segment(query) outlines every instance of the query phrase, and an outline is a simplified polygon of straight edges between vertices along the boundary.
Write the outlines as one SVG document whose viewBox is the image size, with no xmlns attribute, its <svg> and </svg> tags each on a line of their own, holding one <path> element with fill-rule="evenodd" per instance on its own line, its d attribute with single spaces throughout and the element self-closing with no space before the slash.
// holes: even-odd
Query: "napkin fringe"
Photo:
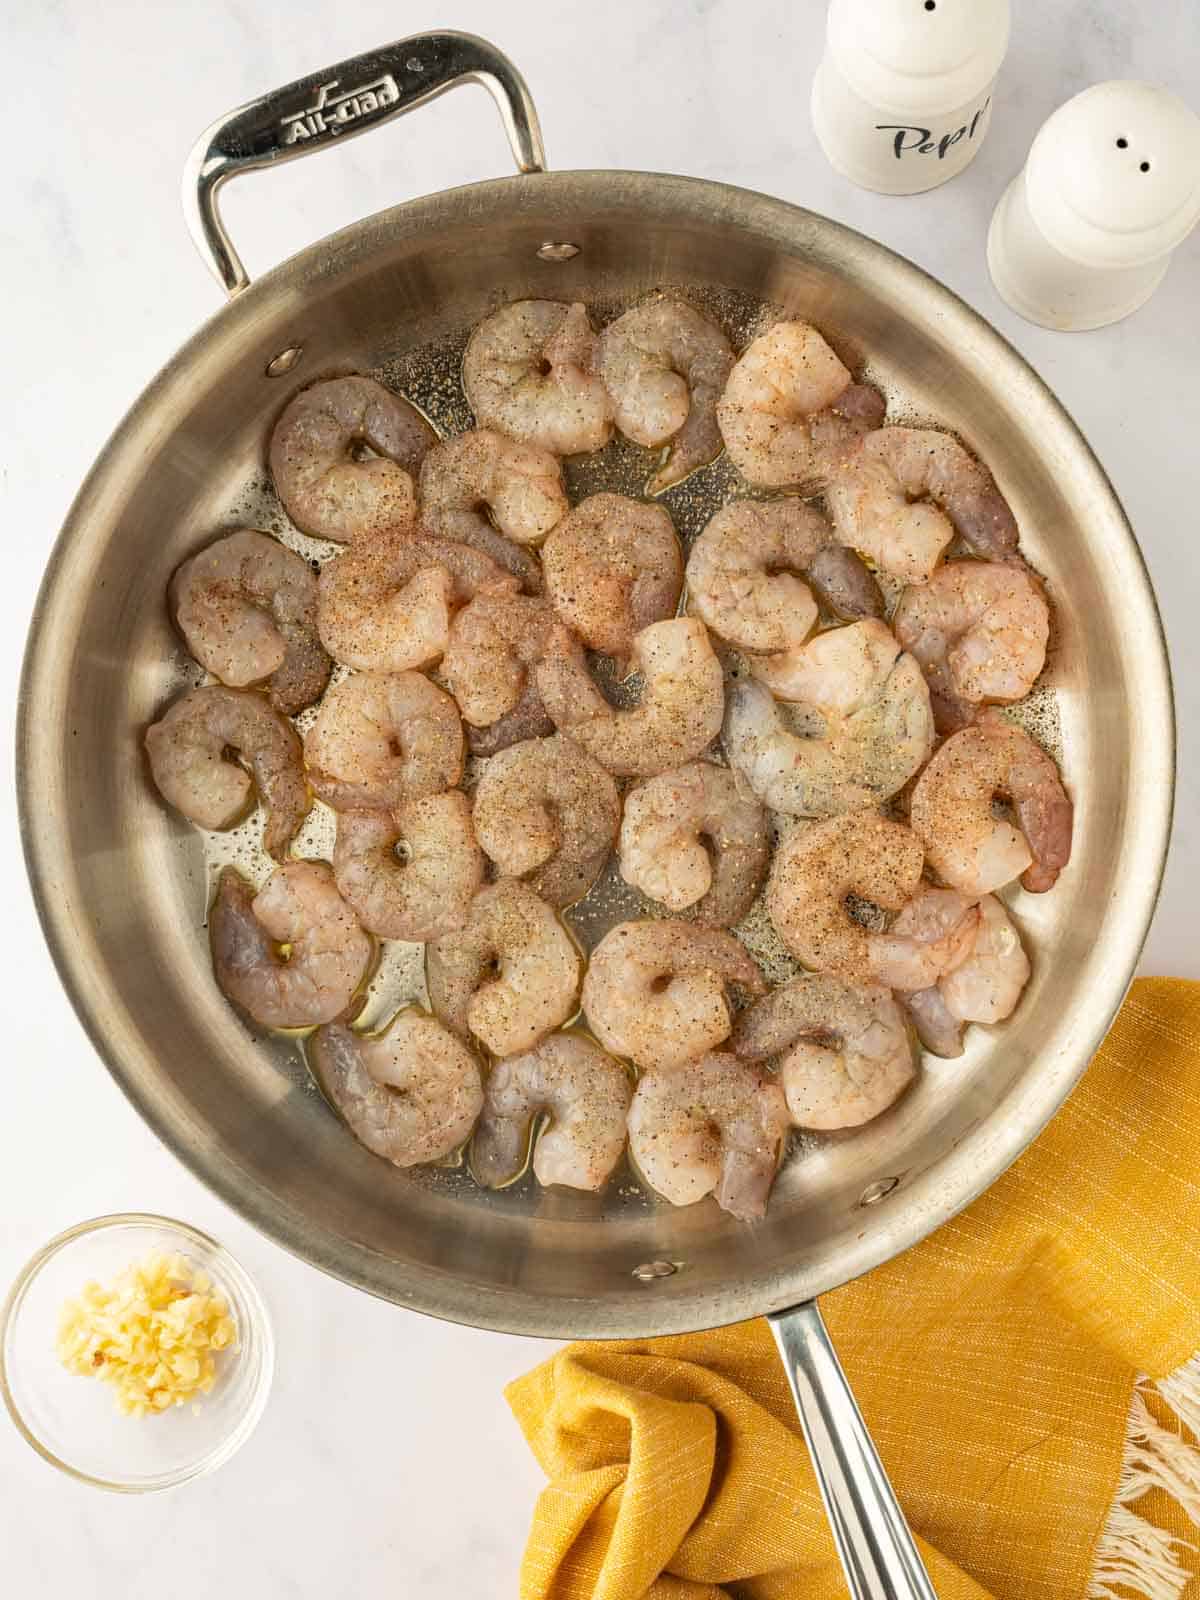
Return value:
<svg viewBox="0 0 1200 1600">
<path fill-rule="evenodd" d="M 1179 1433 L 1161 1425 L 1150 1412 L 1142 1391 L 1152 1387 L 1192 1436 L 1200 1438 L 1200 1354 L 1158 1384 L 1141 1378 L 1132 1396 L 1120 1476 L 1114 1501 L 1098 1542 L 1087 1594 L 1088 1600 L 1121 1600 L 1117 1587 L 1152 1600 L 1178 1600 L 1194 1573 L 1182 1564 L 1181 1554 L 1197 1547 L 1150 1522 L 1130 1507 L 1150 1490 L 1161 1489 L 1181 1507 L 1192 1522 L 1200 1526 L 1200 1450 Z"/>
</svg>

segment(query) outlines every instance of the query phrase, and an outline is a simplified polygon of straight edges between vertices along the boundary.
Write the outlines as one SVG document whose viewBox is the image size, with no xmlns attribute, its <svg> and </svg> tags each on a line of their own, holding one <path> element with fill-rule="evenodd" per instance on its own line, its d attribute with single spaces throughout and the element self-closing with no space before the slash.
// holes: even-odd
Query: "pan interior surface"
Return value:
<svg viewBox="0 0 1200 1600">
<path fill-rule="evenodd" d="M 418 201 L 368 220 L 299 255 L 243 293 L 183 349 L 125 420 L 79 496 L 45 579 L 23 679 L 19 771 L 27 856 L 43 922 L 72 998 L 116 1078 L 163 1139 L 226 1199 L 290 1250 L 380 1296 L 458 1321 L 535 1334 L 609 1337 L 686 1330 L 774 1310 L 830 1288 L 916 1241 L 973 1197 L 1035 1136 L 1083 1070 L 1122 998 L 1153 909 L 1169 828 L 1173 755 L 1169 683 L 1160 627 L 1140 555 L 1108 482 L 1065 412 L 1000 336 L 932 279 L 862 236 L 780 202 L 699 181 L 620 173 L 568 173 L 504 180 Z M 717 316 L 740 349 L 764 306 L 816 322 L 848 364 L 888 391 L 891 420 L 922 419 L 955 429 L 991 466 L 1021 525 L 1023 553 L 1048 582 L 1056 613 L 1050 660 L 1033 707 L 1077 805 L 1075 855 L 1053 894 L 1006 896 L 1033 959 L 1033 975 L 1014 1019 L 999 1029 L 970 1028 L 960 1061 L 924 1057 L 918 1084 L 890 1113 L 855 1134 L 815 1139 L 786 1161 L 764 1222 L 740 1225 L 707 1202 L 681 1211 L 656 1202 L 629 1176 L 595 1197 L 521 1182 L 496 1194 L 477 1188 L 463 1168 L 396 1170 L 359 1147 L 310 1083 L 295 1041 L 252 1032 L 224 1001 L 211 978 L 205 921 L 211 869 L 218 858 L 256 865 L 252 829 L 211 848 L 156 798 L 142 760 L 141 732 L 192 674 L 163 604 L 172 569 L 221 530 L 245 522 L 285 532 L 265 479 L 268 427 L 295 390 L 332 372 L 373 371 L 408 392 L 445 428 L 466 426 L 453 356 L 472 325 L 501 301 L 533 295 L 616 308 L 669 285 Z M 683 534 L 694 534 L 730 482 L 721 462 L 666 497 Z M 398 947 L 374 986 L 377 1015 L 419 985 L 419 951 Z M 649 457 L 619 450 L 609 465 L 639 475 Z M 300 359 L 281 377 L 267 371 L 282 351 L 299 347 Z M 538 255 L 547 241 L 579 247 L 566 261 Z M 316 823 L 306 853 L 328 853 Z"/>
</svg>

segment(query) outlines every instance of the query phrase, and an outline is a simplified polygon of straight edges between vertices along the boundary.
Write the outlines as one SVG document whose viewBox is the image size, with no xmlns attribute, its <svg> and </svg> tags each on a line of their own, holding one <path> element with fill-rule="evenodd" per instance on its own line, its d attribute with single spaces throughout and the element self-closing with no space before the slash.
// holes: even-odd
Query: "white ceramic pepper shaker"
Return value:
<svg viewBox="0 0 1200 1600">
<path fill-rule="evenodd" d="M 989 125 L 994 84 L 1007 50 L 1010 26 L 1010 0 L 830 0 L 825 53 L 812 83 L 812 115 L 815 132 L 828 159 L 836 171 L 864 188 L 892 195 L 913 194 L 933 188 L 964 170 L 979 149 Z"/>
<path fill-rule="evenodd" d="M 993 215 L 988 238 L 988 265 L 997 291 L 1023 318 L 1065 332 L 1092 329 L 1120 320 L 1142 306 L 1164 278 L 1172 253 L 1200 220 L 1200 118 L 1172 92 L 1158 85 L 1133 81 L 1111 81 L 1092 86 L 1058 108 L 1036 134 L 1025 167 L 1005 192 Z"/>
</svg>

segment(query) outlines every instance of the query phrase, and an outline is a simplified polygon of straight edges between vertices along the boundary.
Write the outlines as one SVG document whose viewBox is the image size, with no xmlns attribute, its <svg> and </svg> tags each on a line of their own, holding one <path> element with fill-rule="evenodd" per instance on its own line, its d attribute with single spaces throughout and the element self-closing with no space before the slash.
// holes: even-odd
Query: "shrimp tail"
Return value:
<svg viewBox="0 0 1200 1600">
<path fill-rule="evenodd" d="M 488 1188 L 499 1189 L 514 1181 L 524 1169 L 528 1157 L 533 1118 L 532 1111 L 529 1116 L 522 1119 L 512 1117 L 488 1119 L 478 1125 L 470 1148 L 470 1170 L 478 1182 Z"/>
<path fill-rule="evenodd" d="M 828 607 L 841 619 L 851 622 L 870 617 L 883 620 L 886 608 L 884 597 L 874 576 L 854 549 L 832 541 L 817 551 L 805 571 L 808 581 Z"/>
<path fill-rule="evenodd" d="M 759 1219 L 765 1214 L 767 1201 L 775 1176 L 775 1167 L 764 1162 L 760 1151 L 751 1152 L 728 1147 L 724 1153 L 719 1182 L 713 1194 L 717 1204 L 739 1220 L 748 1221 Z"/>
<path fill-rule="evenodd" d="M 1003 561 L 1015 556 L 1018 548 L 1019 530 L 1012 511 L 988 470 L 980 465 L 978 486 L 971 491 L 947 501 L 946 509 L 957 532 L 975 554 L 984 560 Z"/>
<path fill-rule="evenodd" d="M 922 1045 L 938 1057 L 949 1059 L 960 1057 L 963 1053 L 964 1024 L 949 1009 L 937 984 L 903 995 L 901 999 L 910 1016 Z"/>
<path fill-rule="evenodd" d="M 883 425 L 887 408 L 887 401 L 881 391 L 869 384 L 855 382 L 850 384 L 834 401 L 829 409 L 838 416 L 860 425 L 867 430 L 873 430 Z"/>
</svg>

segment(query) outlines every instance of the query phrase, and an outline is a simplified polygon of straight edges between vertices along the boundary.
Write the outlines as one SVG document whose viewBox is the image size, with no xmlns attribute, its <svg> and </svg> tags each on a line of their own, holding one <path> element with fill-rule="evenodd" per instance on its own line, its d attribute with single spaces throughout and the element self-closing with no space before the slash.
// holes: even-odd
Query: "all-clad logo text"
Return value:
<svg viewBox="0 0 1200 1600">
<path fill-rule="evenodd" d="M 369 84 L 336 94 L 338 79 L 320 86 L 314 106 L 281 118 L 282 144 L 288 146 L 310 139 L 324 133 L 337 134 L 345 127 L 367 114 L 396 103 L 400 97 L 392 74 L 386 74 Z"/>
<path fill-rule="evenodd" d="M 927 155 L 936 152 L 938 161 L 944 159 L 949 149 L 963 139 L 974 139 L 978 126 L 990 104 L 990 95 L 977 110 L 969 122 L 938 136 L 930 129 L 911 125 L 875 125 L 877 131 L 893 132 L 896 136 L 892 142 L 894 157 L 899 160 L 909 153 Z"/>
</svg>

